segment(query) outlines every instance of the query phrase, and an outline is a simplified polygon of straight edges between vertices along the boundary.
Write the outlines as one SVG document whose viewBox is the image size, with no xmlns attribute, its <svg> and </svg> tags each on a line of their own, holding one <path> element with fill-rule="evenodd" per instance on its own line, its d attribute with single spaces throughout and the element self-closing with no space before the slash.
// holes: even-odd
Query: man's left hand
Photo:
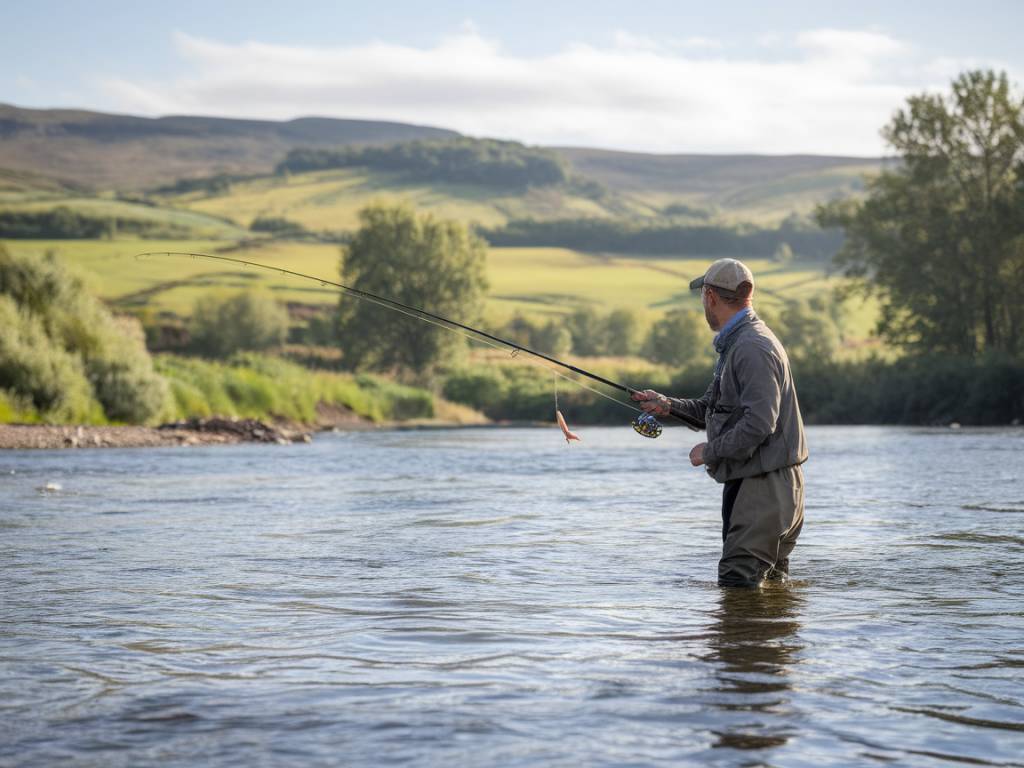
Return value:
<svg viewBox="0 0 1024 768">
<path fill-rule="evenodd" d="M 703 454 L 706 443 L 700 443 L 693 447 L 690 452 L 689 457 L 692 465 L 696 467 L 704 464 Z"/>
</svg>

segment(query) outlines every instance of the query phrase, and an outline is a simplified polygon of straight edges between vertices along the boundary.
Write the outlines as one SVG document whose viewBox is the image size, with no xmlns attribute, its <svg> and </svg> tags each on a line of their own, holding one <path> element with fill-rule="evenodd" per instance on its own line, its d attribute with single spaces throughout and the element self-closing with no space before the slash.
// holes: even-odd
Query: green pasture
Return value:
<svg viewBox="0 0 1024 768">
<path fill-rule="evenodd" d="M 724 222 L 751 222 L 771 227 L 792 213 L 810 214 L 820 202 L 839 195 L 857 195 L 863 186 L 863 178 L 878 169 L 869 164 L 803 173 L 755 182 L 738 180 L 726 188 L 701 189 L 698 181 L 683 189 L 635 188 L 616 192 L 601 203 L 558 187 L 536 188 L 520 192 L 492 189 L 476 185 L 407 183 L 394 174 L 373 173 L 358 169 L 342 169 L 281 176 L 269 176 L 232 184 L 229 191 L 215 195 L 196 192 L 164 198 L 169 204 L 231 221 L 244 228 L 259 216 L 285 217 L 315 231 L 354 230 L 358 225 L 358 211 L 372 200 L 387 203 L 403 202 L 442 217 L 493 227 L 521 218 L 548 219 L 622 216 L 653 217 L 664 207 L 677 202 L 713 212 L 716 220 Z"/>
<path fill-rule="evenodd" d="M 169 202 L 203 213 L 232 220 L 245 228 L 258 216 L 284 217 L 313 230 L 355 230 L 358 226 L 358 211 L 370 202 L 409 203 L 418 210 L 432 213 L 440 217 L 488 226 L 500 226 L 510 219 L 530 217 L 539 218 L 574 218 L 588 216 L 606 216 L 611 214 L 593 200 L 573 195 L 559 188 L 532 189 L 522 193 L 495 191 L 476 185 L 440 184 L 410 184 L 391 174 L 374 174 L 352 168 L 281 176 L 270 176 L 231 185 L 230 191 L 220 195 L 195 193 L 167 198 Z"/>
<path fill-rule="evenodd" d="M 225 292 L 257 286 L 271 291 L 280 301 L 329 306 L 337 301 L 337 291 L 329 287 L 264 270 L 185 257 L 159 256 L 135 259 L 140 252 L 174 250 L 213 253 L 247 259 L 331 280 L 338 280 L 339 246 L 330 244 L 265 241 L 236 247 L 213 241 L 15 241 L 6 241 L 6 247 L 15 252 L 42 255 L 51 250 L 86 276 L 91 289 L 113 306 L 123 309 L 141 308 L 189 316 L 197 298 L 212 291 Z M 490 248 L 488 254 L 489 294 L 483 322 L 496 328 L 518 312 L 532 319 L 546 319 L 589 307 L 602 314 L 618 307 L 635 311 L 643 323 L 650 323 L 667 310 L 677 307 L 699 308 L 699 300 L 688 290 L 688 281 L 703 271 L 711 259 L 636 258 L 587 254 L 560 248 Z M 746 261 L 757 277 L 757 305 L 769 314 L 780 312 L 788 301 L 830 295 L 841 279 L 825 275 L 820 269 L 756 259 Z M 852 299 L 843 304 L 842 327 L 851 349 L 870 345 L 869 338 L 878 311 L 876 303 Z"/>
<path fill-rule="evenodd" d="M 248 234 L 246 230 L 229 221 L 206 213 L 166 207 L 159 207 L 111 198 L 83 196 L 68 196 L 28 191 L 0 191 L 0 210 L 37 212 L 48 211 L 61 206 L 91 218 L 130 220 L 145 222 L 197 238 L 225 240 L 232 240 L 244 237 Z"/>
<path fill-rule="evenodd" d="M 491 248 L 488 259 L 488 273 L 491 284 L 488 307 L 489 316 L 501 322 L 517 312 L 527 316 L 555 316 L 588 307 L 600 313 L 620 308 L 633 310 L 646 323 L 668 310 L 680 307 L 700 309 L 699 297 L 688 289 L 689 281 L 702 273 L 712 259 L 677 259 L 594 255 L 558 248 Z M 744 259 L 757 278 L 756 305 L 770 314 L 782 312 L 787 302 L 819 296 L 829 298 L 842 279 L 826 276 L 820 269 L 803 265 L 782 265 L 767 259 Z M 859 345 L 868 339 L 877 315 L 877 303 L 852 298 L 843 304 L 842 317 L 844 333 Z"/>
<path fill-rule="evenodd" d="M 862 166 L 851 166 L 791 174 L 772 179 L 753 181 L 737 180 L 726 188 L 701 190 L 695 182 L 696 189 L 664 189 L 653 186 L 649 189 L 631 189 L 627 197 L 637 206 L 645 205 L 655 210 L 679 203 L 712 212 L 715 221 L 726 223 L 751 223 L 763 226 L 775 226 L 792 214 L 810 215 L 822 203 L 833 198 L 857 196 L 862 193 L 865 179 L 878 174 L 877 163 Z"/>
</svg>

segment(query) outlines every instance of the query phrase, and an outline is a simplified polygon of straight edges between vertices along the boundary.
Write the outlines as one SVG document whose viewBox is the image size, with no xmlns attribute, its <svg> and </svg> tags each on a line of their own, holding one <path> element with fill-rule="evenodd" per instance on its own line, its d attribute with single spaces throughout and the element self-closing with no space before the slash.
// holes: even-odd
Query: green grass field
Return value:
<svg viewBox="0 0 1024 768">
<path fill-rule="evenodd" d="M 188 233 L 188 237 L 223 240 L 234 240 L 247 236 L 247 230 L 227 220 L 203 212 L 165 207 L 158 207 L 110 198 L 60 194 L 26 190 L 8 192 L 0 191 L 0 210 L 39 212 L 65 207 L 75 212 L 92 218 L 130 220 L 142 222 L 164 229 L 176 232 Z"/>
<path fill-rule="evenodd" d="M 223 242 L 130 240 L 112 241 L 22 241 L 6 241 L 6 247 L 15 252 L 42 255 L 50 250 L 85 274 L 91 289 L 118 309 L 146 308 L 189 316 L 197 298 L 211 291 L 223 292 L 253 287 L 269 289 L 279 301 L 328 306 L 338 301 L 336 289 L 268 271 L 185 257 L 158 256 L 136 259 L 138 252 L 172 250 L 217 253 L 258 262 L 338 281 L 339 249 L 338 245 L 271 241 L 228 250 Z M 689 279 L 702 273 L 711 259 L 661 259 L 600 256 L 555 248 L 491 248 L 488 253 L 489 292 L 484 321 L 490 327 L 498 327 L 517 312 L 534 319 L 556 317 L 587 306 L 603 314 L 616 307 L 634 310 L 645 325 L 673 307 L 699 308 L 698 298 L 688 290 Z M 746 260 L 757 278 L 756 304 L 770 313 L 779 313 L 788 301 L 830 295 L 841 279 L 827 276 L 819 269 L 800 265 L 782 266 L 769 260 Z M 852 300 L 844 305 L 843 331 L 852 347 L 870 346 L 869 337 L 878 312 L 875 303 Z"/>
<path fill-rule="evenodd" d="M 704 189 L 651 187 L 618 191 L 602 203 L 559 188 L 537 188 L 523 192 L 497 191 L 474 185 L 438 184 L 409 184 L 393 175 L 350 169 L 313 172 L 288 176 L 270 176 L 233 184 L 227 193 L 210 196 L 198 193 L 164 198 L 167 203 L 232 221 L 245 228 L 258 216 L 281 216 L 314 230 L 352 230 L 358 226 L 357 211 L 371 201 L 407 203 L 442 217 L 494 228 L 516 218 L 551 219 L 618 216 L 653 217 L 663 208 L 676 202 L 713 212 L 718 222 L 751 222 L 771 227 L 792 213 L 810 214 L 817 204 L 836 196 L 859 194 L 863 178 L 878 170 L 874 165 L 859 166 L 793 173 L 781 178 L 765 178 Z"/>
<path fill-rule="evenodd" d="M 818 204 L 837 197 L 856 196 L 862 192 L 865 179 L 877 175 L 883 166 L 883 161 L 874 159 L 814 156 L 652 155 L 596 149 L 564 148 L 562 152 L 579 172 L 600 182 L 631 201 L 660 209 L 675 202 L 713 212 L 717 220 L 728 222 L 748 222 L 768 226 L 774 225 L 793 213 L 810 214 Z"/>
<path fill-rule="evenodd" d="M 437 184 L 409 184 L 393 175 L 346 169 L 281 176 L 268 176 L 255 180 L 235 183 L 227 193 L 213 196 L 197 193 L 164 198 L 167 202 L 199 212 L 229 219 L 247 228 L 257 216 L 283 217 L 314 230 L 352 230 L 358 227 L 358 211 L 372 200 L 387 203 L 405 202 L 420 210 L 442 217 L 488 226 L 499 226 L 511 219 L 531 217 L 545 219 L 613 215 L 594 201 L 556 188 L 531 189 L 525 192 L 495 191 L 477 185 Z"/>
</svg>

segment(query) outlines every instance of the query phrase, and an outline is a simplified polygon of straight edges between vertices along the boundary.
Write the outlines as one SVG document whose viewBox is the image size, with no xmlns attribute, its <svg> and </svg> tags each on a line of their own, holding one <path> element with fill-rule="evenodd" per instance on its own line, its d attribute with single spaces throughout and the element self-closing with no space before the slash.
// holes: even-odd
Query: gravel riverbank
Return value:
<svg viewBox="0 0 1024 768">
<path fill-rule="evenodd" d="M 308 431 L 270 425 L 254 419 L 195 419 L 153 427 L 131 426 L 73 426 L 0 424 L 0 449 L 35 449 L 149 447 L 228 444 L 247 442 L 279 443 L 308 442 L 312 438 Z"/>
</svg>

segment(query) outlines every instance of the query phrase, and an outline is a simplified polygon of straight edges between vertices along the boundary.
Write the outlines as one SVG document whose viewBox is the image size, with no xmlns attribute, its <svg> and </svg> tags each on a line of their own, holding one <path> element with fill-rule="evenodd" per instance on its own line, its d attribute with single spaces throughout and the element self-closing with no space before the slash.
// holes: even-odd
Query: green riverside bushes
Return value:
<svg viewBox="0 0 1024 768">
<path fill-rule="evenodd" d="M 344 408 L 372 421 L 431 419 L 435 412 L 433 396 L 428 392 L 368 375 L 355 375 L 309 370 L 279 358 L 253 353 L 239 353 L 224 363 L 170 355 L 159 355 L 156 359 L 157 370 L 167 379 L 174 402 L 174 415 L 178 418 L 219 416 L 259 418 L 278 417 L 305 423 L 316 423 L 319 404 Z"/>
<path fill-rule="evenodd" d="M 0 322 L 5 331 L 0 338 L 0 388 L 28 400 L 44 419 L 93 423 L 105 421 L 141 423 L 158 419 L 163 414 L 167 400 L 166 384 L 153 370 L 138 322 L 127 318 L 116 318 L 97 300 L 85 292 L 82 282 L 52 258 L 14 257 L 0 246 Z"/>
<path fill-rule="evenodd" d="M 262 350 L 283 344 L 287 337 L 289 326 L 288 311 L 268 294 L 259 291 L 249 290 L 225 296 L 204 296 L 196 302 L 190 324 L 191 344 L 194 351 L 203 355 L 215 357 L 226 357 L 241 350 Z"/>
<path fill-rule="evenodd" d="M 49 338 L 41 319 L 30 312 L 20 309 L 10 296 L 0 295 L 0 328 L 4 329 L 0 337 L 0 385 L 11 394 L 11 398 L 30 405 L 31 409 L 59 420 L 94 423 L 103 421 L 103 411 L 95 400 L 80 357 L 74 355 Z"/>
<path fill-rule="evenodd" d="M 792 363 L 802 413 L 808 424 L 893 424 L 936 426 L 957 423 L 964 425 L 997 426 L 1024 423 L 1024 360 L 992 356 L 976 360 L 942 356 L 931 356 L 886 360 L 840 361 L 803 358 Z M 507 364 L 490 365 L 478 364 L 449 371 L 441 392 L 449 400 L 474 407 L 496 421 L 547 421 L 553 417 L 553 374 L 535 366 Z M 696 398 L 702 396 L 713 377 L 713 364 L 701 361 L 682 369 L 594 370 L 603 376 L 637 388 L 651 388 L 676 397 Z M 633 417 L 629 410 L 560 379 L 558 383 L 560 408 L 572 423 L 623 424 Z M 585 382 L 623 401 L 625 395 Z"/>
</svg>

